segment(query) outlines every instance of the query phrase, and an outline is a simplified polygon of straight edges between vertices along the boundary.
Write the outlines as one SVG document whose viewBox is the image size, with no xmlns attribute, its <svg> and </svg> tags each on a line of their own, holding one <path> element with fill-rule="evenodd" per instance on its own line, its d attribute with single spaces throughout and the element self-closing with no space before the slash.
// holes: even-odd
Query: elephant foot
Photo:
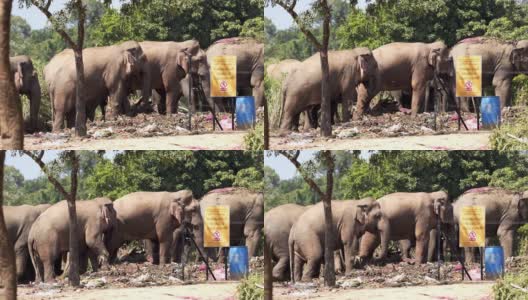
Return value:
<svg viewBox="0 0 528 300">
<path fill-rule="evenodd" d="M 412 265 L 416 264 L 416 260 L 411 258 L 402 258 L 402 262 Z"/>
</svg>

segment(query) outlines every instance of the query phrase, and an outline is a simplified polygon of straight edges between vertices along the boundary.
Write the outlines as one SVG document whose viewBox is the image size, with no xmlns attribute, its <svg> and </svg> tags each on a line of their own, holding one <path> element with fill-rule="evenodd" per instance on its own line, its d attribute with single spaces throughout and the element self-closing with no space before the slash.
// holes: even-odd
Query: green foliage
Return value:
<svg viewBox="0 0 528 300">
<path fill-rule="evenodd" d="M 117 153 L 113 160 L 102 157 L 102 153 L 91 151 L 77 151 L 80 165 L 78 195 L 78 199 L 89 199 L 102 196 L 106 196 L 115 199 L 132 192 L 141 191 L 175 191 L 183 189 L 191 189 L 196 197 L 200 197 L 210 190 L 221 187 L 236 186 L 244 187 L 256 191 L 263 191 L 262 151 L 128 151 Z M 7 166 L 5 176 L 5 200 L 8 205 L 50 203 L 61 201 L 62 197 L 49 182 L 47 178 L 43 176 L 30 180 L 24 180 L 20 172 L 14 168 Z M 54 174 L 65 187 L 69 189 L 71 168 L 65 160 L 58 159 L 48 164 Z"/>
<path fill-rule="evenodd" d="M 498 280 L 493 286 L 493 291 L 494 299 L 501 300 L 509 300 L 526 299 L 528 298 L 526 292 L 512 286 L 513 284 L 522 288 L 527 288 L 528 276 L 528 271 L 524 271 L 514 274 L 506 274 L 504 279 Z"/>
<path fill-rule="evenodd" d="M 262 272 L 250 275 L 246 278 L 241 281 L 237 287 L 237 299 L 246 300 L 259 300 L 264 298 L 264 289 L 262 288 L 264 280 Z"/>
<path fill-rule="evenodd" d="M 273 128 L 278 128 L 280 120 L 282 103 L 282 81 L 278 81 L 266 75 L 264 83 L 265 87 L 265 96 L 268 106 L 268 113 L 270 128 L 275 129 Z"/>
<path fill-rule="evenodd" d="M 246 149 L 255 151 L 256 150 L 264 150 L 264 127 L 262 122 L 260 122 L 256 124 L 255 128 L 251 129 L 244 137 L 244 144 Z"/>
<path fill-rule="evenodd" d="M 492 149 L 501 150 L 499 151 L 508 150 L 525 150 L 527 146 L 528 142 L 528 117 L 526 114 L 522 114 L 516 119 L 515 123 L 503 123 L 500 128 L 494 129 L 490 138 L 490 142 Z"/>
</svg>

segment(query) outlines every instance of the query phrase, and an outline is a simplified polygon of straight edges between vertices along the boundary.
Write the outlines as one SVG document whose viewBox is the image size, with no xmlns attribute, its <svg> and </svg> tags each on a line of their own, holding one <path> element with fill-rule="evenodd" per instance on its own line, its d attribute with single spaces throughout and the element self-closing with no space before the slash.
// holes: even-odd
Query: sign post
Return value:
<svg viewBox="0 0 528 300">
<path fill-rule="evenodd" d="M 230 215 L 229 206 L 209 206 L 205 208 L 204 217 L 204 247 L 230 247 Z M 225 278 L 227 281 L 227 256 L 225 256 L 225 262 L 224 266 Z"/>
<path fill-rule="evenodd" d="M 483 262 L 482 258 L 483 252 L 482 250 L 485 246 L 485 206 L 466 206 L 462 208 L 461 213 L 459 218 L 459 222 L 460 228 L 459 233 L 460 247 L 476 247 L 480 248 L 481 259 L 480 261 L 481 275 L 481 279 L 483 279 Z"/>
<path fill-rule="evenodd" d="M 211 93 L 211 97 L 229 97 L 234 99 L 237 95 L 237 84 L 236 80 L 237 76 L 237 56 L 214 56 L 212 59 L 210 69 Z M 233 105 L 232 118 L 232 130 L 234 130 L 234 113 L 235 105 Z M 215 125 L 213 121 L 213 131 Z"/>
<path fill-rule="evenodd" d="M 457 113 L 459 114 L 458 125 L 460 131 L 460 123 L 463 122 L 460 111 L 460 97 L 482 97 L 482 56 L 456 56 L 454 59 L 454 64 L 456 75 L 456 96 L 458 100 L 458 109 Z M 480 129 L 479 121 L 479 109 L 478 105 L 474 105 L 477 113 L 477 129 Z M 468 129 L 464 122 L 465 129 L 468 130 Z"/>
</svg>

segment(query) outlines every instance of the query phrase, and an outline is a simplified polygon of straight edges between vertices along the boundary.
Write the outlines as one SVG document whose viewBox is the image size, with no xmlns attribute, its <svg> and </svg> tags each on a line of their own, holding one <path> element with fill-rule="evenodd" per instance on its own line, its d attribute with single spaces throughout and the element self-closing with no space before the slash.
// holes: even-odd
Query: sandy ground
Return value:
<svg viewBox="0 0 528 300">
<path fill-rule="evenodd" d="M 403 299 L 414 300 L 490 300 L 492 299 L 492 282 L 482 282 L 478 283 L 469 283 L 446 285 L 420 286 L 393 288 L 361 289 L 352 289 L 344 290 L 319 292 L 314 294 L 302 293 L 297 295 L 293 294 L 285 296 L 281 295 L 285 290 L 285 288 L 276 288 L 274 291 L 274 299 L 307 299 L 344 300 L 348 299 L 359 300 L 363 299 L 374 300 L 399 300 Z"/>
<path fill-rule="evenodd" d="M 462 133 L 438 135 L 406 136 L 377 138 L 355 139 L 332 139 L 326 140 L 320 139 L 316 139 L 309 143 L 299 142 L 286 143 L 284 138 L 275 137 L 271 138 L 271 148 L 276 150 L 281 149 L 312 149 L 317 150 L 321 149 L 340 150 L 484 150 L 489 149 L 489 138 L 491 133 L 487 131 Z"/>
<path fill-rule="evenodd" d="M 208 133 L 192 135 L 184 135 L 153 137 L 125 138 L 119 137 L 115 138 L 87 139 L 80 139 L 76 140 L 68 139 L 51 141 L 47 141 L 30 135 L 26 135 L 24 145 L 25 149 L 30 150 L 46 150 L 50 149 L 73 150 L 214 150 L 238 150 L 243 149 L 243 139 L 247 132 L 245 131 L 235 131 L 237 132 L 213 133 Z"/>
<path fill-rule="evenodd" d="M 100 289 L 65 292 L 48 296 L 35 294 L 30 294 L 31 289 L 25 288 L 19 288 L 19 299 L 25 300 L 48 299 L 59 299 L 98 300 L 102 299 L 123 300 L 145 300 L 150 299 L 163 300 L 167 299 L 176 300 L 214 300 L 234 300 L 238 282 L 224 282 L 222 283 L 214 283 L 156 287 L 134 288 L 118 288 Z"/>
</svg>

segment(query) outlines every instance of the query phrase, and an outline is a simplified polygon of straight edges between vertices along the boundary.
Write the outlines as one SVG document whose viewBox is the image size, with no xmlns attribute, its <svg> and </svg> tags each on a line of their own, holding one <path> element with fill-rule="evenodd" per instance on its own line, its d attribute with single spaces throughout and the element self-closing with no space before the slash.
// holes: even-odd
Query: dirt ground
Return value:
<svg viewBox="0 0 528 300">
<path fill-rule="evenodd" d="M 217 117 L 224 131 L 221 131 L 217 125 L 213 132 L 212 114 L 208 113 L 196 113 L 192 118 L 192 129 L 188 130 L 188 115 L 181 112 L 170 116 L 160 115 L 156 113 L 140 114 L 133 117 L 125 116 L 118 116 L 116 120 L 106 121 L 99 119 L 87 124 L 88 132 L 87 136 L 81 139 L 74 137 L 74 129 L 66 129 L 57 133 L 46 131 L 25 135 L 25 148 L 31 150 L 43 149 L 104 150 L 123 150 L 127 149 L 140 150 L 208 150 L 212 149 L 225 150 L 239 150 L 244 148 L 243 140 L 248 130 L 232 129 L 231 113 L 218 113 Z"/>
<path fill-rule="evenodd" d="M 458 131 L 459 116 L 454 112 L 438 114 L 435 121 L 435 114 L 427 112 L 420 114 L 415 118 L 411 118 L 409 110 L 402 108 L 398 111 L 382 113 L 375 115 L 367 115 L 362 120 L 333 125 L 333 136 L 329 138 L 321 138 L 319 129 L 303 130 L 282 135 L 276 130 L 272 131 L 270 148 L 275 149 L 320 149 L 343 150 L 358 149 L 381 150 L 486 150 L 490 148 L 489 138 L 492 132 L 488 130 L 477 130 L 477 118 L 475 113 L 463 113 L 462 118 L 469 130 L 466 130 L 462 124 Z M 514 123 L 520 115 L 526 113 L 526 107 L 506 107 L 502 113 L 502 123 Z"/>
<path fill-rule="evenodd" d="M 383 288 L 350 290 L 344 290 L 326 291 L 308 295 L 298 294 L 280 295 L 284 292 L 284 288 L 277 288 L 274 292 L 274 299 L 306 299 L 345 300 L 349 299 L 359 300 L 363 299 L 374 300 L 402 300 L 400 299 L 418 300 L 492 300 L 492 282 L 480 282 L 478 283 L 466 283 L 446 285 L 422 286 L 416 286 L 396 288 Z"/>
<path fill-rule="evenodd" d="M 308 143 L 304 142 L 296 142 L 294 141 L 286 142 L 281 138 L 271 138 L 271 149 L 305 149 L 320 150 L 324 149 L 337 150 L 348 150 L 352 149 L 357 150 L 487 150 L 490 148 L 489 143 L 490 131 L 482 131 L 476 132 L 452 134 L 412 136 L 391 137 L 381 138 L 349 139 L 314 139 Z"/>
<path fill-rule="evenodd" d="M 29 288 L 19 288 L 19 299 L 25 300 L 48 299 L 55 299 L 98 300 L 102 299 L 125 300 L 145 300 L 149 299 L 162 300 L 168 299 L 175 300 L 230 300 L 234 300 L 236 292 L 237 282 L 223 282 L 221 283 L 207 283 L 183 285 L 155 287 L 133 288 L 112 288 L 92 290 L 82 290 L 61 292 L 52 294 L 40 293 L 33 293 L 33 290 Z"/>
</svg>

